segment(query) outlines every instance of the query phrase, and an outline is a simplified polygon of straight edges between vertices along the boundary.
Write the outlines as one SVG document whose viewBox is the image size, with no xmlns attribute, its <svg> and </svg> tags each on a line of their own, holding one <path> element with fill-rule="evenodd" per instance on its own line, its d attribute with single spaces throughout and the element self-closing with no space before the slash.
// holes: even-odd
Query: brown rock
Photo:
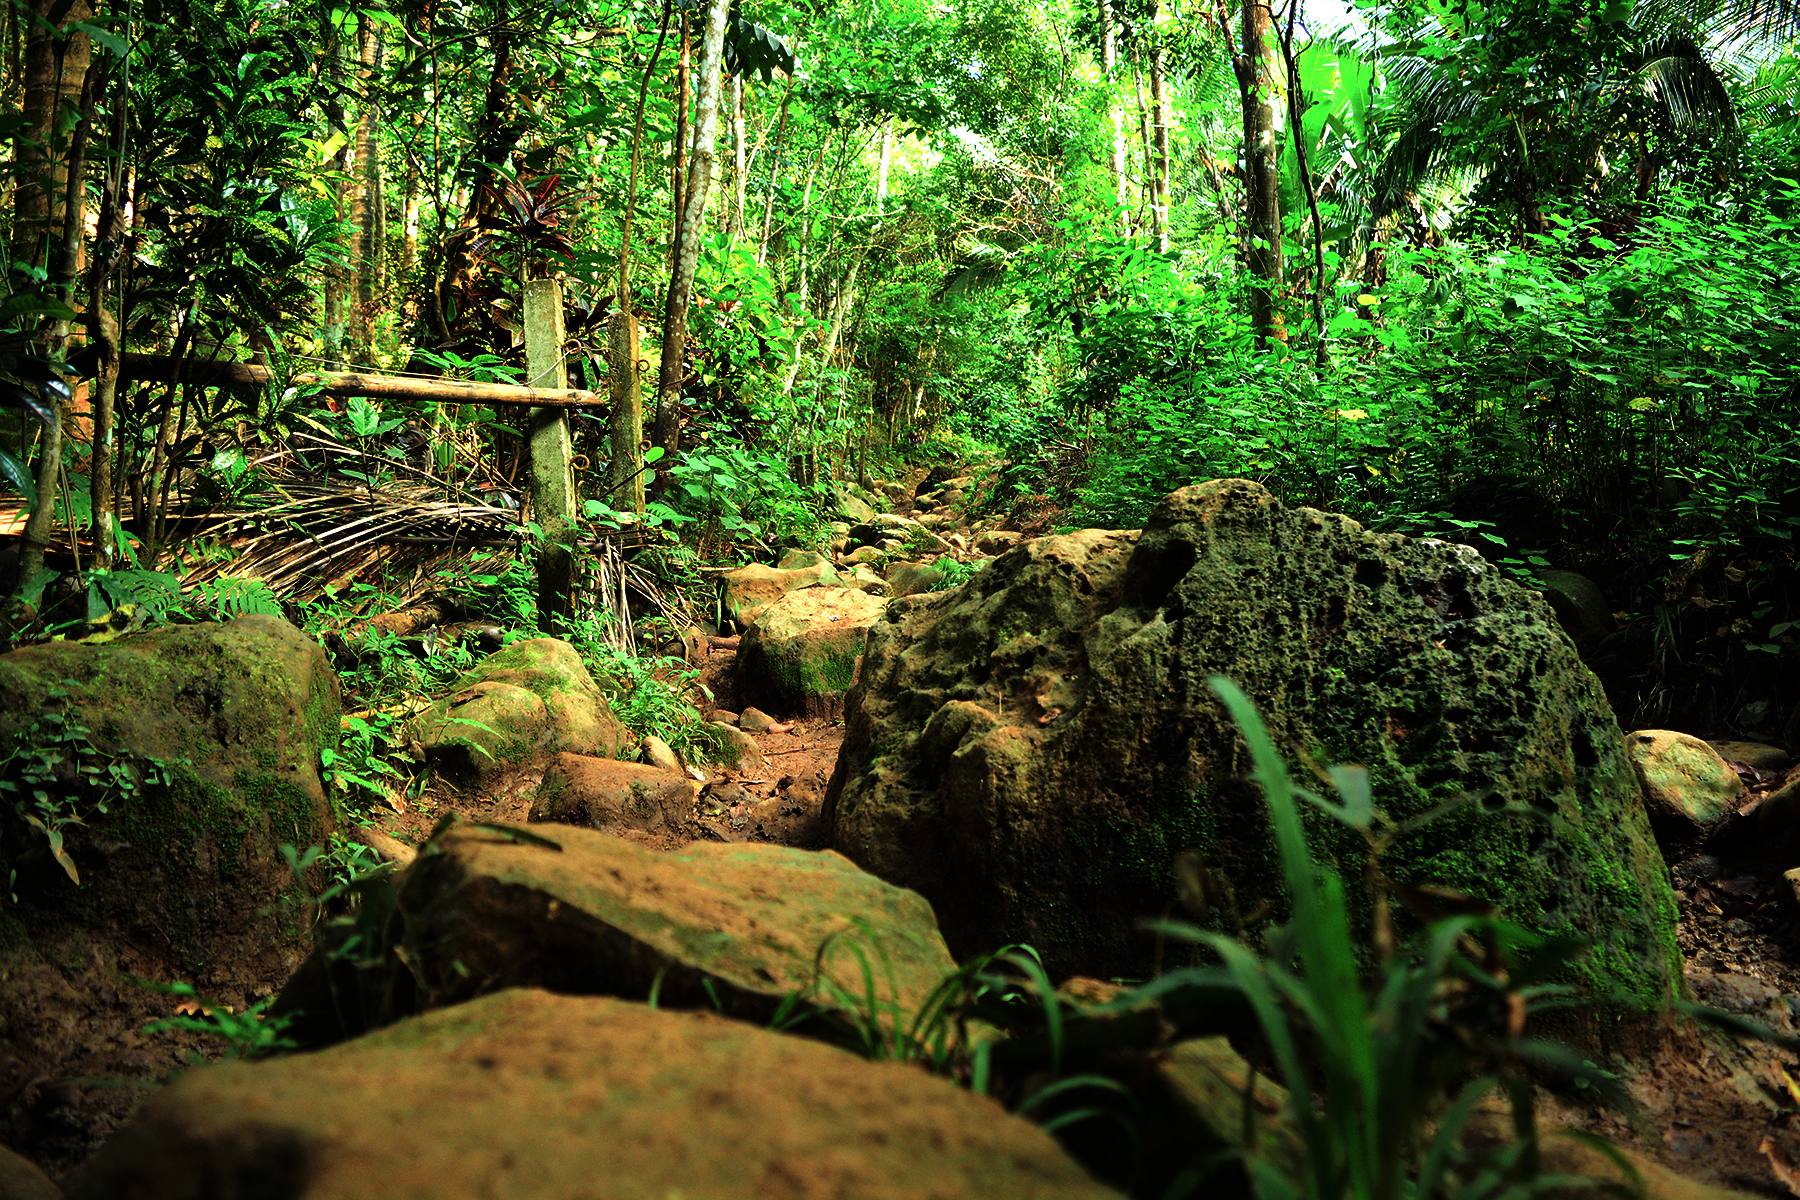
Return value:
<svg viewBox="0 0 1800 1200">
<path fill-rule="evenodd" d="M 36 1164 L 0 1144 L 0 1200 L 62 1200 L 63 1193 Z"/>
<path fill-rule="evenodd" d="M 1005 552 L 1021 540 L 1021 535 L 1015 532 L 999 530 L 986 530 L 977 535 L 974 542 L 975 552 L 986 555 L 997 555 Z"/>
<path fill-rule="evenodd" d="M 790 594 L 765 611 L 742 645 L 735 663 L 739 695 L 783 716 L 834 717 L 842 713 L 844 697 L 855 680 L 867 632 L 884 610 L 884 601 L 852 590 L 819 588 Z"/>
<path fill-rule="evenodd" d="M 190 1072 L 152 1099 L 75 1182 L 71 1200 L 114 1200 L 127 1195 L 189 1200 L 232 1194 L 311 1200 L 464 1200 L 508 1195 L 546 1200 L 642 1200 L 678 1196 L 722 1200 L 839 1196 L 867 1200 L 918 1200 L 925 1197 L 1033 1197 L 1037 1200 L 1096 1200 L 1117 1194 L 1093 1182 L 1044 1132 L 989 1101 L 907 1064 L 869 1062 L 838 1049 L 760 1029 L 710 1013 L 676 1013 L 620 1001 L 515 990 L 412 1020 L 332 1050 L 262 1063 L 222 1065 Z"/>
<path fill-rule="evenodd" d="M 791 591 L 819 586 L 835 586 L 839 581 L 836 570 L 830 563 L 821 561 L 805 567 L 788 570 L 753 564 L 724 573 L 720 578 L 721 600 L 725 616 L 742 630 L 748 629 L 766 608 Z"/>
<path fill-rule="evenodd" d="M 1688 734 L 1665 730 L 1641 730 L 1625 735 L 1625 747 L 1644 789 L 1645 805 L 1658 840 L 1668 854 L 1678 855 L 1694 849 L 1708 834 L 1732 816 L 1743 788 L 1738 776 L 1709 744 Z"/>
<path fill-rule="evenodd" d="M 749 733 L 767 733 L 775 730 L 778 724 L 774 719 L 755 707 L 747 707 L 741 712 L 738 723 L 740 728 Z"/>
<path fill-rule="evenodd" d="M 1743 764 L 1765 772 L 1779 772 L 1784 770 L 1792 763 L 1792 758 L 1785 750 L 1760 743 L 1744 741 L 1709 741 L 1709 745 L 1717 752 L 1722 759 Z"/>
<path fill-rule="evenodd" d="M 673 750 L 663 739 L 652 736 L 645 736 L 640 743 L 639 761 L 645 764 L 666 772 L 682 774 L 683 770 L 680 760 Z"/>
<path fill-rule="evenodd" d="M 658 852 L 596 830 L 545 824 L 526 827 L 454 826 L 431 842 L 400 881 L 396 909 L 404 917 L 375 935 L 393 944 L 359 947 L 363 960 L 378 965 L 353 980 L 336 955 L 339 932 L 330 930 L 279 998 L 277 1011 L 302 1013 L 294 1035 L 305 1045 L 327 1044 L 414 1012 L 453 1005 L 510 986 L 544 987 L 558 993 L 645 999 L 655 993 L 666 1007 L 714 1008 L 766 1022 L 791 995 L 812 989 L 822 947 L 824 973 L 846 990 L 814 992 L 814 1002 L 825 1008 L 860 1008 L 866 989 L 855 944 L 875 967 L 877 1000 L 911 1013 L 954 967 L 927 903 L 915 893 L 884 883 L 837 855 L 768 844 L 691 843 L 678 851 Z M 394 997 L 385 1012 L 356 999 Z"/>
<path fill-rule="evenodd" d="M 760 775 L 764 769 L 764 759 L 755 737 L 734 725 L 714 722 L 709 727 L 715 734 L 719 743 L 719 752 L 725 765 L 747 775 Z"/>
<path fill-rule="evenodd" d="M 687 833 L 693 815 L 697 786 L 684 775 L 655 766 L 566 753 L 558 755 L 548 767 L 529 815 L 530 822 L 554 822 L 600 829 L 622 827 L 651 832 Z"/>
</svg>

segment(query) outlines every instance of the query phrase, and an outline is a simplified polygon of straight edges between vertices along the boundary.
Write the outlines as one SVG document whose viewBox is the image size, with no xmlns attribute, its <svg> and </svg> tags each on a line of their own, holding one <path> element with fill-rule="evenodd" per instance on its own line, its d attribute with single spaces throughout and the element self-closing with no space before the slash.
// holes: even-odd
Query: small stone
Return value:
<svg viewBox="0 0 1800 1200">
<path fill-rule="evenodd" d="M 781 570 L 796 570 L 828 563 L 827 556 L 819 551 L 790 548 L 783 552 L 778 561 L 777 568 Z"/>
<path fill-rule="evenodd" d="M 948 535 L 947 540 L 952 547 L 959 552 L 966 552 L 968 549 L 968 541 L 962 534 L 958 533 Z"/>
<path fill-rule="evenodd" d="M 1021 535 L 1017 532 L 998 530 L 987 530 L 977 535 L 974 545 L 977 552 L 989 555 L 997 555 L 1003 553 L 1019 542 Z"/>
<path fill-rule="evenodd" d="M 708 726 L 719 735 L 720 753 L 725 763 L 747 774 L 761 774 L 764 764 L 760 748 L 753 736 L 734 725 L 714 723 Z"/>
<path fill-rule="evenodd" d="M 709 718 L 711 722 L 732 726 L 738 725 L 740 719 L 739 714 L 723 709 L 714 709 Z"/>
<path fill-rule="evenodd" d="M 1692 847 L 1733 813 L 1743 787 L 1738 777 L 1711 746 L 1693 735 L 1667 730 L 1638 730 L 1626 735 L 1625 747 L 1643 786 L 1646 807 L 1656 838 L 1666 852 L 1676 853 Z"/>
<path fill-rule="evenodd" d="M 663 740 L 654 736 L 645 736 L 640 743 L 639 761 L 666 771 L 680 773 L 682 769 L 680 762 L 672 748 Z"/>
<path fill-rule="evenodd" d="M 844 560 L 847 564 L 852 566 L 874 562 L 884 557 L 885 551 L 876 546 L 867 545 L 850 552 Z"/>
<path fill-rule="evenodd" d="M 1785 750 L 1761 743 L 1745 741 L 1716 741 L 1707 743 L 1725 760 L 1740 763 L 1765 772 L 1777 772 L 1785 770 L 1792 763 L 1792 758 Z"/>
<path fill-rule="evenodd" d="M 1738 937 L 1747 937 L 1753 935 L 1754 929 L 1750 922 L 1741 918 L 1735 918 L 1727 922 L 1725 929 L 1728 934 Z"/>
<path fill-rule="evenodd" d="M 740 728 L 751 733 L 766 733 L 776 731 L 779 723 L 756 707 L 748 707 L 740 714 L 738 723 Z M 779 726 L 784 731 L 786 726 Z"/>
<path fill-rule="evenodd" d="M 1782 879 L 1788 884 L 1790 891 L 1797 903 L 1800 903 L 1800 868 L 1793 868 L 1783 873 Z"/>
</svg>

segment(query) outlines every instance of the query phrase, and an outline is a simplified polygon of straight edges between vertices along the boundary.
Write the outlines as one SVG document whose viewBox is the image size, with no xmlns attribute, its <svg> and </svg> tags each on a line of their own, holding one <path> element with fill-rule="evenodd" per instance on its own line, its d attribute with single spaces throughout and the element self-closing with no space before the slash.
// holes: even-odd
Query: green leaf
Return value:
<svg viewBox="0 0 1800 1200">
<path fill-rule="evenodd" d="M 4 448 L 0 448 L 0 475 L 4 475 L 11 485 L 25 497 L 27 510 L 34 509 L 37 503 L 37 495 L 35 482 L 26 464 Z"/>
</svg>

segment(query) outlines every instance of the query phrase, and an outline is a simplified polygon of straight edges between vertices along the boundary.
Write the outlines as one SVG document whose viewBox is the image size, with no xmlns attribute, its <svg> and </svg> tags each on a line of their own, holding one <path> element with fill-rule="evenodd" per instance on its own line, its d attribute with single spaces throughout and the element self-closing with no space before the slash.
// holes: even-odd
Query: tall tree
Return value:
<svg viewBox="0 0 1800 1200">
<path fill-rule="evenodd" d="M 723 69 L 723 44 L 731 0 L 710 0 L 695 72 L 697 76 L 694 144 L 673 254 L 674 261 L 664 313 L 654 440 L 671 460 L 679 448 L 680 434 L 679 410 L 683 380 L 689 306 L 704 229 L 704 211 L 713 176 Z"/>
<path fill-rule="evenodd" d="M 1279 50 L 1274 38 L 1271 0 L 1242 0 L 1240 39 L 1230 59 L 1239 90 L 1243 125 L 1243 172 L 1246 190 L 1243 253 L 1250 284 L 1251 315 L 1260 345 L 1285 336 L 1279 306 L 1283 276 L 1279 165 L 1283 113 L 1277 82 L 1281 73 Z M 1222 28 L 1229 33 L 1229 21 L 1221 20 Z"/>
</svg>

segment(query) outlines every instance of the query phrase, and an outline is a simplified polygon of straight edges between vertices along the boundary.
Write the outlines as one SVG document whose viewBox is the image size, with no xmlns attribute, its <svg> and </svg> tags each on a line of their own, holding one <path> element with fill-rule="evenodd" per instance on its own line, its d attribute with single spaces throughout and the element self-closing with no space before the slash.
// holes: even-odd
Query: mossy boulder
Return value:
<svg viewBox="0 0 1800 1200">
<path fill-rule="evenodd" d="M 720 577 L 721 605 L 724 616 L 740 630 L 748 630 L 770 606 L 790 592 L 808 588 L 839 585 L 841 581 L 834 565 L 821 557 L 804 565 L 786 569 L 759 564 L 752 564 L 726 572 Z"/>
<path fill-rule="evenodd" d="M 515 642 L 483 660 L 409 724 L 405 736 L 420 743 L 432 765 L 458 784 L 471 784 L 538 757 L 563 752 L 612 757 L 629 739 L 576 650 L 560 639 L 538 638 Z"/>
<path fill-rule="evenodd" d="M 321 773 L 321 751 L 337 746 L 341 692 L 324 650 L 293 626 L 274 616 L 248 616 L 223 624 L 170 626 L 98 644 L 56 641 L 0 655 L 0 748 L 24 751 L 7 771 L 15 777 L 33 750 L 59 752 L 64 759 L 42 805 L 20 792 L 8 793 L 0 872 L 18 871 L 14 888 L 26 909 L 167 950 L 199 968 L 222 947 L 262 938 L 276 959 L 282 939 L 262 911 L 293 884 L 278 846 L 323 842 L 332 820 Z M 81 818 L 60 830 L 77 883 L 27 816 L 53 826 L 55 814 Z M 77 784 L 78 772 L 92 778 L 123 777 L 128 782 L 107 787 Z"/>
<path fill-rule="evenodd" d="M 1168 496 L 1141 533 L 1091 530 L 1029 542 L 1007 552 L 958 590 L 894 601 L 872 632 L 825 809 L 829 844 L 880 876 L 931 899 L 952 950 L 963 957 L 1016 940 L 1034 943 L 1056 973 L 1139 975 L 1153 967 L 1156 946 L 1136 922 L 1168 912 L 1176 896 L 1171 861 L 1190 848 L 1234 887 L 1239 911 L 1285 908 L 1262 796 L 1249 780 L 1245 746 L 1206 683 L 1213 674 L 1233 678 L 1257 704 L 1289 761 L 1366 764 L 1379 808 L 1401 823 L 1454 800 L 1467 802 L 1395 843 L 1381 861 L 1394 880 L 1466 891 L 1542 933 L 1578 932 L 1594 942 L 1580 969 L 1590 993 L 1655 1004 L 1680 986 L 1674 901 L 1619 729 L 1600 688 L 1541 597 L 1510 582 L 1466 548 L 1373 533 L 1343 517 L 1284 506 L 1256 483 L 1223 479 Z M 1310 807 L 1306 815 L 1319 856 L 1346 877 L 1362 918 L 1365 840 Z"/>
<path fill-rule="evenodd" d="M 758 1200 L 809 1197 L 903 1200 L 954 1197 L 1102 1200 L 1120 1195 L 1091 1180 L 1045 1131 L 999 1104 L 909 1064 L 876 1061 L 706 1012 L 665 1012 L 641 1003 L 513 990 L 407 1021 L 338 1048 L 259 1063 L 232 1063 L 189 1072 L 152 1099 L 70 1186 L 70 1199 L 278 1197 L 291 1200 L 473 1200 L 504 1196 L 548 1200 Z"/>
<path fill-rule="evenodd" d="M 333 1041 L 414 1010 L 444 1007 L 509 986 L 539 986 L 563 993 L 658 999 L 666 1007 L 711 1007 L 766 1023 L 792 994 L 810 987 L 818 964 L 843 990 L 821 992 L 816 1003 L 825 1008 L 858 1007 L 871 986 L 879 1003 L 915 1013 L 936 984 L 955 969 L 927 903 L 917 894 L 880 881 L 838 855 L 760 843 L 692 843 L 677 851 L 655 851 L 605 832 L 539 823 L 525 828 L 474 826 L 452 828 L 425 846 L 398 886 L 397 920 L 387 927 L 399 952 L 381 946 L 361 956 L 374 972 L 353 970 L 329 944 L 318 948 L 283 991 L 276 1010 L 304 1014 L 294 1033 L 305 1045 Z M 861 972 L 865 960 L 874 972 L 871 982 Z"/>
<path fill-rule="evenodd" d="M 842 713 L 844 698 L 856 678 L 866 634 L 884 610 L 884 600 L 850 588 L 834 587 L 791 592 L 765 610 L 742 640 L 736 662 L 738 694 L 742 700 L 782 716 L 834 717 Z"/>
<path fill-rule="evenodd" d="M 143 1035 L 146 1022 L 169 1015 L 174 1001 L 134 982 L 183 980 L 234 1008 L 270 994 L 301 963 L 310 936 L 296 883 L 279 847 L 324 844 L 334 825 L 320 770 L 320 751 L 337 745 L 340 701 L 336 676 L 320 646 L 277 617 L 250 616 L 224 624 L 176 626 L 125 635 L 104 644 L 65 642 L 31 646 L 0 657 L 0 759 L 9 782 L 60 754 L 54 783 L 0 794 L 0 1088 L 14 1098 L 9 1144 L 59 1174 L 87 1157 L 181 1055 L 170 1051 L 170 1035 Z M 61 815 L 82 820 L 59 828 L 74 881 L 44 836 Z M 308 884 L 324 887 L 322 870 Z"/>
</svg>

